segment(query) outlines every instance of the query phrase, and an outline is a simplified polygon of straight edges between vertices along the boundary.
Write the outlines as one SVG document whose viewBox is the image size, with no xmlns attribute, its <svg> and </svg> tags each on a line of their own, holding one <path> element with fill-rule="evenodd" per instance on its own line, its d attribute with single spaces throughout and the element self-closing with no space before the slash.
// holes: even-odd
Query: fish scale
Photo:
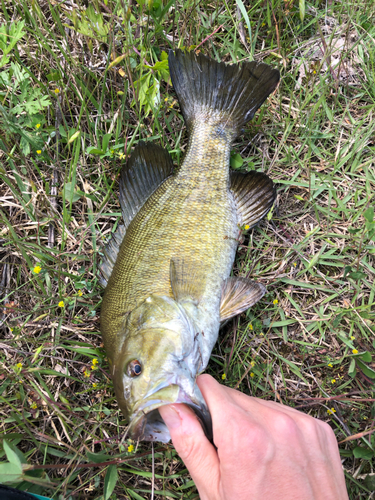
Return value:
<svg viewBox="0 0 375 500">
<path fill-rule="evenodd" d="M 124 238 L 117 261 L 112 273 L 102 309 L 107 317 L 116 316 L 132 310 L 138 303 L 154 293 L 172 296 L 169 272 L 169 263 L 171 258 L 181 255 L 195 266 L 202 266 L 205 270 L 197 273 L 198 281 L 201 285 L 201 296 L 214 293 L 218 309 L 220 298 L 220 284 L 230 273 L 234 253 L 237 246 L 238 226 L 237 212 L 233 210 L 234 201 L 229 189 L 229 175 L 227 167 L 229 155 L 228 144 L 225 153 L 208 155 L 207 149 L 212 147 L 207 145 L 207 132 L 198 136 L 194 135 L 181 168 L 175 177 L 167 179 L 145 204 L 132 222 Z M 214 189 L 207 189 L 207 183 L 214 183 Z M 116 329 L 108 334 L 116 339 Z M 202 254 L 204 257 L 204 264 L 200 264 Z M 154 265 L 149 266 L 150 260 Z"/>
<path fill-rule="evenodd" d="M 229 171 L 231 145 L 242 125 L 247 122 L 278 83 L 279 73 L 265 64 L 252 62 L 237 66 L 227 66 L 200 55 L 178 51 L 169 55 L 171 76 L 189 132 L 189 141 L 184 159 L 179 169 L 171 175 L 172 163 L 167 152 L 157 145 L 140 143 L 133 152 L 121 175 L 120 198 L 124 221 L 105 251 L 102 267 L 103 281 L 106 287 L 101 309 L 101 328 L 117 399 L 120 407 L 130 423 L 130 434 L 135 439 L 169 441 L 169 433 L 157 410 L 163 404 L 184 403 L 193 408 L 209 439 L 213 439 L 210 413 L 195 381 L 197 375 L 206 368 L 213 347 L 216 342 L 221 322 L 245 310 L 260 299 L 265 292 L 264 286 L 246 278 L 230 276 L 242 225 L 253 226 L 266 214 L 273 204 L 275 193 L 272 181 L 261 172 L 238 173 Z"/>
</svg>

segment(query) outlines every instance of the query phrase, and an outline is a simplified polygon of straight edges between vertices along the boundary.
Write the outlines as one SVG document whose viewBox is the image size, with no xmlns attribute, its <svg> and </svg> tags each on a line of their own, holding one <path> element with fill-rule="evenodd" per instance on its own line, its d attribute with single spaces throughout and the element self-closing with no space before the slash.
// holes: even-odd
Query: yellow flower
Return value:
<svg viewBox="0 0 375 500">
<path fill-rule="evenodd" d="M 254 377 L 254 373 L 252 371 L 250 374 L 251 379 L 252 378 Z"/>
<path fill-rule="evenodd" d="M 34 402 L 31 406 L 32 409 L 36 409 L 37 408 L 37 404 Z"/>
<path fill-rule="evenodd" d="M 41 125 L 39 122 L 37 125 L 36 123 L 36 128 L 39 129 Z"/>
<path fill-rule="evenodd" d="M 22 363 L 17 363 L 17 365 L 16 365 L 18 369 L 21 369 L 23 365 Z"/>
<path fill-rule="evenodd" d="M 37 150 L 36 152 L 39 156 L 42 152 L 41 150 Z"/>
<path fill-rule="evenodd" d="M 333 366 L 331 362 L 330 364 L 329 362 L 328 367 L 332 368 Z"/>
<path fill-rule="evenodd" d="M 248 328 L 250 329 L 248 330 L 253 330 L 253 328 L 252 324 L 249 324 Z"/>
<path fill-rule="evenodd" d="M 293 262 L 293 266 L 296 267 L 297 265 L 296 261 L 294 264 Z"/>
<path fill-rule="evenodd" d="M 314 69 L 313 74 L 316 74 L 316 70 L 315 71 Z"/>
<path fill-rule="evenodd" d="M 354 354 L 358 354 L 358 350 L 357 349 L 353 349 L 352 352 Z"/>
<path fill-rule="evenodd" d="M 245 225 L 244 228 L 246 230 L 247 230 L 251 227 L 249 225 Z"/>
<path fill-rule="evenodd" d="M 329 409 L 327 411 L 328 414 L 332 414 L 336 412 L 337 411 L 333 408 Z"/>
<path fill-rule="evenodd" d="M 119 155 L 119 159 L 122 159 L 120 160 L 124 159 L 125 155 L 124 153 L 120 153 Z"/>
<path fill-rule="evenodd" d="M 250 364 L 253 368 L 254 367 L 256 363 L 254 362 L 256 361 L 251 361 Z"/>
<path fill-rule="evenodd" d="M 77 293 L 80 298 L 81 296 L 82 298 L 83 294 L 82 290 L 78 290 L 78 291 Z"/>
<path fill-rule="evenodd" d="M 94 366 L 98 364 L 98 362 L 97 358 L 94 358 L 92 361 L 92 363 Z"/>
<path fill-rule="evenodd" d="M 62 308 L 64 307 L 64 302 L 62 301 L 61 300 L 58 304 L 59 307 Z"/>
<path fill-rule="evenodd" d="M 92 385 L 94 389 L 95 388 L 97 387 L 97 383 L 93 383 Z"/>
<path fill-rule="evenodd" d="M 85 377 L 88 378 L 90 377 L 90 371 L 87 369 L 85 369 L 84 374 Z"/>
<path fill-rule="evenodd" d="M 60 92 L 61 91 L 57 88 L 54 90 L 55 94 L 59 94 Z"/>
<path fill-rule="evenodd" d="M 226 379 L 226 375 L 227 374 L 223 373 L 221 378 L 223 379 L 221 380 L 225 380 Z"/>
<path fill-rule="evenodd" d="M 336 379 L 331 379 L 331 383 L 334 384 L 336 383 Z"/>
<path fill-rule="evenodd" d="M 278 303 L 278 299 L 275 299 L 273 302 L 274 305 L 277 305 Z"/>
<path fill-rule="evenodd" d="M 39 274 L 40 273 L 42 269 L 40 265 L 36 265 L 33 270 L 33 271 L 35 274 Z"/>
<path fill-rule="evenodd" d="M 128 450 L 126 450 L 130 453 L 134 451 L 134 445 L 130 444 L 128 447 Z"/>
<path fill-rule="evenodd" d="M 351 336 L 350 338 L 351 340 L 355 340 L 355 336 Z"/>
</svg>

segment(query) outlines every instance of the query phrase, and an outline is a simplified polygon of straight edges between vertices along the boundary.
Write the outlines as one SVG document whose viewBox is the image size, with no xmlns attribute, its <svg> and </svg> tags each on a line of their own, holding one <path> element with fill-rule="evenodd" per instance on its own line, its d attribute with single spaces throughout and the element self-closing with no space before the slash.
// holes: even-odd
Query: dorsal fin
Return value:
<svg viewBox="0 0 375 500">
<path fill-rule="evenodd" d="M 220 307 L 220 321 L 223 321 L 237 315 L 246 310 L 260 300 L 266 292 L 266 288 L 261 284 L 246 278 L 238 277 L 229 277 L 224 283 L 222 287 L 222 291 Z"/>
<path fill-rule="evenodd" d="M 135 149 L 121 173 L 120 184 L 120 196 L 119 196 L 125 227 L 126 229 L 145 202 L 164 180 L 172 174 L 173 168 L 173 162 L 168 152 L 163 148 L 152 143 L 148 143 L 140 142 Z"/>
<path fill-rule="evenodd" d="M 101 274 L 100 279 L 101 284 L 105 287 L 113 270 L 121 244 L 125 235 L 127 227 L 146 201 L 165 179 L 170 176 L 173 170 L 173 165 L 172 160 L 168 152 L 163 148 L 152 143 L 146 143 L 140 142 L 136 147 L 122 171 L 120 181 L 120 193 L 119 197 L 121 206 L 124 224 L 120 225 L 112 235 L 110 240 L 105 246 L 103 250 L 104 256 L 99 266 Z"/>
<path fill-rule="evenodd" d="M 272 180 L 264 173 L 253 171 L 246 173 L 231 171 L 231 189 L 235 198 L 238 213 L 241 225 L 249 225 L 250 228 L 254 226 L 266 215 L 273 205 L 276 195 L 276 190 Z"/>
</svg>

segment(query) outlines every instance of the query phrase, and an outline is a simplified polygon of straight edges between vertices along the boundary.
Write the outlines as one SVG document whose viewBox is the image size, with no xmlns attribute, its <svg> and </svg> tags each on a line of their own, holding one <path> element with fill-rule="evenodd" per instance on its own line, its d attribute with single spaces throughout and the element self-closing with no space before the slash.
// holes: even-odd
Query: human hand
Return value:
<svg viewBox="0 0 375 500">
<path fill-rule="evenodd" d="M 200 375 L 196 381 L 208 405 L 212 417 L 214 442 L 218 450 L 209 442 L 193 412 L 183 404 L 167 405 L 158 410 L 169 429 L 174 446 L 190 472 L 200 494 L 201 500 L 240 500 L 244 499 L 261 500 L 341 500 L 348 499 L 336 438 L 329 425 L 298 411 L 280 404 L 251 397 L 221 385 L 208 375 Z"/>
</svg>

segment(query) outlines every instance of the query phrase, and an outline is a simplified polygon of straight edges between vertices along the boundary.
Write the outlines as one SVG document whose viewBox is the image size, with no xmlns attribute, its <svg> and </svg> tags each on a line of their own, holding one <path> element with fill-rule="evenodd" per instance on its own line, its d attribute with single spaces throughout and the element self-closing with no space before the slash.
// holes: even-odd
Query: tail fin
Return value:
<svg viewBox="0 0 375 500">
<path fill-rule="evenodd" d="M 178 96 L 179 101 L 188 130 L 196 120 L 212 123 L 224 123 L 237 134 L 245 123 L 252 119 L 257 110 L 277 86 L 280 78 L 279 71 L 263 63 L 251 62 L 246 62 L 239 65 L 228 65 L 220 63 L 201 54 L 197 55 L 193 52 L 185 53 L 179 50 L 169 52 L 169 65 L 172 82 Z"/>
</svg>

